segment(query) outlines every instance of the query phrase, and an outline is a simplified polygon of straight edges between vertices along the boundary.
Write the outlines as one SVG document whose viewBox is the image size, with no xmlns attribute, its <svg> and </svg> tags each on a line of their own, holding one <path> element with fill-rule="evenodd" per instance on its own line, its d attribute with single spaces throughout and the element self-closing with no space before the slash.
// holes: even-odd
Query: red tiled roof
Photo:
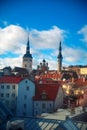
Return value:
<svg viewBox="0 0 87 130">
<path fill-rule="evenodd" d="M 79 78 L 81 79 L 77 79 L 75 82 L 75 85 L 78 87 L 82 87 L 87 86 L 87 80 L 85 80 L 85 82 L 83 78 Z"/>
<path fill-rule="evenodd" d="M 64 81 L 62 82 L 61 80 L 62 85 L 63 84 L 66 84 L 70 82 L 70 83 L 74 84 L 75 87 L 80 88 L 78 87 L 83 87 L 87 86 L 87 80 L 83 79 L 84 78 L 81 78 L 77 79 L 72 80 L 74 81 L 70 80 L 68 81 Z"/>
<path fill-rule="evenodd" d="M 45 100 L 49 100 L 54 101 L 56 98 L 60 85 L 58 84 L 37 84 L 36 87 L 36 96 L 33 97 L 33 100 L 43 100 L 41 97 L 41 95 L 44 91 L 46 93 L 47 97 L 48 98 Z"/>
<path fill-rule="evenodd" d="M 19 83 L 23 78 L 16 76 L 4 76 L 0 77 L 0 83 Z"/>
<path fill-rule="evenodd" d="M 52 73 L 48 72 L 47 74 L 40 74 L 38 77 L 38 79 L 45 79 L 49 78 L 52 79 L 56 79 L 61 78 L 61 74 L 57 73 Z M 36 79 L 37 81 L 37 78 Z"/>
</svg>

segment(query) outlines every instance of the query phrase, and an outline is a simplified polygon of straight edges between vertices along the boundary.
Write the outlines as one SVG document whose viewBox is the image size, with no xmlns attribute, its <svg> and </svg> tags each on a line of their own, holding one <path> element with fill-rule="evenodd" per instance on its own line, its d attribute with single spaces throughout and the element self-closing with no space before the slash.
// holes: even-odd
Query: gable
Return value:
<svg viewBox="0 0 87 130">
<path fill-rule="evenodd" d="M 54 101 L 55 100 L 59 90 L 60 85 L 58 84 L 37 84 L 36 87 L 36 94 L 33 99 L 34 100 L 49 100 Z M 43 96 L 48 97 L 43 99 L 42 98 L 43 94 L 46 94 Z"/>
</svg>

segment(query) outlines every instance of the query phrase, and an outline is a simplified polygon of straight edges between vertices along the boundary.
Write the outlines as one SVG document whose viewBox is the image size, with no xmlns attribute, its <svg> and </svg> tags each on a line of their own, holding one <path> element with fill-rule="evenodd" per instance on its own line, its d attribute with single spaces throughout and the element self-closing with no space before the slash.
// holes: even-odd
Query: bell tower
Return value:
<svg viewBox="0 0 87 130">
<path fill-rule="evenodd" d="M 61 43 L 60 41 L 59 48 L 59 53 L 57 59 L 58 57 L 58 72 L 62 73 L 61 72 L 62 68 L 62 58 L 63 60 L 62 54 L 62 50 Z"/>
<path fill-rule="evenodd" d="M 33 59 L 31 54 L 30 53 L 30 49 L 29 40 L 29 36 L 28 38 L 26 50 L 26 52 L 23 57 L 23 68 L 26 68 L 29 73 L 29 75 L 32 71 L 32 59 Z"/>
</svg>

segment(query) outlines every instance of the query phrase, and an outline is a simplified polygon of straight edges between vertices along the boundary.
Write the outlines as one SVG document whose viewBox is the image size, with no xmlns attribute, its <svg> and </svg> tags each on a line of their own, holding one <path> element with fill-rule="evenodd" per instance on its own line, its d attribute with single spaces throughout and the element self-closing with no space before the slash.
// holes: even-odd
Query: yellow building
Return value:
<svg viewBox="0 0 87 130">
<path fill-rule="evenodd" d="M 80 74 L 83 75 L 87 75 L 87 68 L 80 68 Z"/>
</svg>

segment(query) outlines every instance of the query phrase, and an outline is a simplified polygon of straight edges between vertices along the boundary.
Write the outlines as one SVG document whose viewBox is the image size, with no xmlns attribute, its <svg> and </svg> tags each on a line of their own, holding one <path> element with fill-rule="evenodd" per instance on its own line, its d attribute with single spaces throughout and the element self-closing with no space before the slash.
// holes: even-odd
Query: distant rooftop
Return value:
<svg viewBox="0 0 87 130">
<path fill-rule="evenodd" d="M 16 76 L 4 76 L 0 77 L 0 83 L 19 83 L 23 78 Z"/>
</svg>

